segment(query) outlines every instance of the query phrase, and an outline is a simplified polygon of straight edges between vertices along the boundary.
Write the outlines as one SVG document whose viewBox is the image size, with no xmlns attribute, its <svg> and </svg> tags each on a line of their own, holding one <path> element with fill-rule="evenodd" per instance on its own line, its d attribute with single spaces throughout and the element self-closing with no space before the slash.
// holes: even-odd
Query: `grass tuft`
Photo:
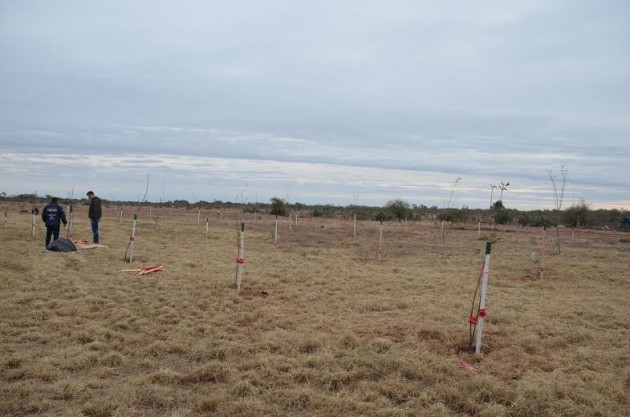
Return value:
<svg viewBox="0 0 630 417">
<path fill-rule="evenodd" d="M 179 378 L 180 383 L 185 384 L 214 383 L 222 383 L 228 381 L 230 374 L 229 370 L 221 364 L 216 363 L 212 363 L 195 370 L 187 374 L 183 375 Z"/>
<path fill-rule="evenodd" d="M 94 404 L 90 403 L 85 406 L 81 410 L 84 416 L 89 417 L 112 417 L 117 407 L 112 404 L 106 404 L 100 403 Z"/>
</svg>

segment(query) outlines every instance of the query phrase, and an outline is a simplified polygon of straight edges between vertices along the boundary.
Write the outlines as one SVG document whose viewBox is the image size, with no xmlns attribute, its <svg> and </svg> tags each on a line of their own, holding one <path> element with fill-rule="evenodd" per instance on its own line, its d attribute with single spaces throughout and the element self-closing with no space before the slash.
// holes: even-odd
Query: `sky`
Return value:
<svg viewBox="0 0 630 417">
<path fill-rule="evenodd" d="M 563 169 L 567 172 L 563 208 L 585 201 L 592 208 L 630 208 L 630 2 L 623 0 L 521 0 L 517 1 L 389 0 L 225 0 L 109 0 L 105 2 L 25 0 L 0 0 L 0 192 L 81 197 L 89 190 L 108 200 L 140 200 L 148 186 L 147 199 L 156 202 L 180 199 L 192 201 L 268 202 L 274 196 L 292 203 L 381 206 L 394 199 L 425 206 L 486 208 L 501 195 L 493 186 L 510 182 L 502 197 L 504 207 L 528 210 L 556 208 L 551 176 L 560 187 Z"/>
</svg>

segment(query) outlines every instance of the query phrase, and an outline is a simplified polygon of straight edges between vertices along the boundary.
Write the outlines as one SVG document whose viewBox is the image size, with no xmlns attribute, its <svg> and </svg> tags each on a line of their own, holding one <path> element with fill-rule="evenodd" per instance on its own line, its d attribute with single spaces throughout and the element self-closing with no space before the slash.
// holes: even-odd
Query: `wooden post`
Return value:
<svg viewBox="0 0 630 417">
<path fill-rule="evenodd" d="M 541 248 L 541 264 L 538 269 L 537 271 L 538 275 L 538 278 L 542 280 L 544 278 L 545 266 L 545 259 L 546 247 L 545 249 L 546 241 L 546 227 L 547 226 L 543 225 L 542 250 Z"/>
<path fill-rule="evenodd" d="M 353 238 L 357 239 L 356 238 L 357 225 L 356 220 L 356 213 L 354 213 L 353 216 Z"/>
<path fill-rule="evenodd" d="M 7 229 L 8 227 L 8 215 L 6 210 L 4 213 L 4 229 Z"/>
<path fill-rule="evenodd" d="M 129 254 L 129 263 L 133 262 L 134 252 L 135 237 L 137 222 L 137 214 L 134 214 L 134 217 L 130 239 Z"/>
<path fill-rule="evenodd" d="M 488 279 L 490 264 L 490 258 L 492 242 L 488 241 L 486 244 L 486 252 L 484 261 L 481 288 L 479 310 L 476 331 L 477 331 L 476 338 L 476 354 L 480 354 L 481 352 L 483 329 L 486 313 L 486 299 Z"/>
<path fill-rule="evenodd" d="M 379 263 L 381 261 L 382 247 L 383 226 L 382 220 L 380 223 L 379 240 L 377 252 L 377 259 Z"/>
<path fill-rule="evenodd" d="M 478 238 L 481 239 L 481 222 L 479 219 L 478 224 Z"/>
<path fill-rule="evenodd" d="M 198 209 L 197 223 L 199 226 L 200 222 L 201 208 Z"/>
<path fill-rule="evenodd" d="M 442 220 L 441 223 L 441 230 L 442 240 L 442 244 L 446 243 L 445 242 L 445 238 L 444 225 L 444 220 Z"/>
<path fill-rule="evenodd" d="M 67 237 L 69 240 L 73 240 L 73 202 L 74 186 L 71 191 L 70 195 L 68 207 L 68 222 Z"/>
<path fill-rule="evenodd" d="M 239 233 L 239 241 L 238 256 L 236 260 L 237 265 L 236 280 L 236 284 L 237 294 L 239 294 L 241 290 L 242 280 L 243 267 L 244 263 L 244 223 L 241 223 L 241 227 Z"/>
<path fill-rule="evenodd" d="M 289 213 L 289 231 L 291 234 L 292 230 L 292 213 Z"/>
<path fill-rule="evenodd" d="M 73 239 L 73 208 L 72 204 L 68 204 L 68 221 L 67 238 L 71 240 Z"/>
<path fill-rule="evenodd" d="M 561 245 L 560 238 L 559 227 L 557 223 L 556 226 L 556 247 L 558 255 L 562 254 L 561 253 Z"/>
<path fill-rule="evenodd" d="M 207 217 L 206 221 L 205 234 L 205 235 L 206 240 L 209 236 L 209 218 Z"/>
<path fill-rule="evenodd" d="M 122 220 L 123 212 L 122 206 L 119 210 L 119 224 L 122 224 Z"/>
<path fill-rule="evenodd" d="M 274 245 L 278 244 L 277 243 L 278 237 L 278 222 L 277 215 L 275 220 L 274 237 Z"/>
<path fill-rule="evenodd" d="M 36 218 L 35 214 L 32 214 L 31 234 L 32 237 L 36 236 L 35 235 L 35 218 Z"/>
</svg>

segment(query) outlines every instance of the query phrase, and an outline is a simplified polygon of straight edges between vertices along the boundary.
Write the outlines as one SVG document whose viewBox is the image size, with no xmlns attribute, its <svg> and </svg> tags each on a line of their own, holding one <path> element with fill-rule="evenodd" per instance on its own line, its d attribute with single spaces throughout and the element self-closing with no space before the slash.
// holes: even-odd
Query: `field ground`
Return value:
<svg viewBox="0 0 630 417">
<path fill-rule="evenodd" d="M 375 260 L 380 226 L 375 222 L 359 222 L 355 239 L 351 222 L 341 219 L 302 219 L 290 229 L 287 219 L 280 220 L 278 245 L 273 245 L 273 218 L 246 218 L 244 290 L 236 295 L 237 220 L 211 218 L 208 239 L 205 235 L 205 220 L 198 224 L 195 216 L 140 219 L 133 265 L 123 260 L 132 224 L 127 215 L 121 222 L 113 215 L 102 220 L 102 247 L 71 253 L 55 253 L 44 250 L 42 221 L 38 220 L 34 239 L 30 231 L 31 217 L 9 208 L 7 222 L 0 230 L 0 303 L 0 415 L 13 416 L 423 416 L 630 416 L 630 234 L 602 231 L 562 231 L 562 255 L 553 254 L 554 233 L 547 231 L 544 280 L 536 279 L 542 241 L 542 229 L 503 228 L 498 231 L 499 240 L 493 247 L 488 295 L 488 310 L 482 355 L 470 353 L 468 317 L 486 242 L 475 226 L 448 225 L 443 244 L 439 225 L 431 223 L 384 223 L 382 262 Z M 85 212 L 77 213 L 75 239 L 91 239 Z M 165 271 L 142 276 L 124 269 L 163 264 Z M 471 371 L 461 366 L 462 359 L 475 367 Z"/>
</svg>

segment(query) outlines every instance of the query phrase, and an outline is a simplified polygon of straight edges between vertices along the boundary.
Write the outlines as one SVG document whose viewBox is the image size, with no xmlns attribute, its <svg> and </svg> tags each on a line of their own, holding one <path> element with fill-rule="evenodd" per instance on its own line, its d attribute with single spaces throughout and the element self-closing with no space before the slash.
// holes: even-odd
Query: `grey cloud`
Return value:
<svg viewBox="0 0 630 417">
<path fill-rule="evenodd" d="M 136 163 L 177 177 L 179 171 L 160 165 L 160 155 L 186 155 L 274 162 L 323 163 L 341 167 L 404 170 L 422 175 L 432 171 L 445 177 L 482 177 L 477 188 L 494 179 L 511 177 L 533 189 L 546 182 L 545 169 L 567 164 L 574 179 L 587 192 L 623 188 L 628 150 L 628 49 L 630 6 L 625 2 L 549 2 L 538 0 L 517 3 L 402 1 L 297 2 L 274 0 L 268 2 L 154 1 L 79 3 L 73 1 L 43 2 L 5 2 L 0 5 L 0 65 L 0 152 L 144 155 Z M 229 173 L 218 170 L 198 173 L 212 179 Z M 381 195 L 381 183 L 369 182 L 376 195 Z M 295 184 L 311 184 L 312 178 L 295 178 Z M 123 164 L 107 168 L 112 171 L 131 168 Z M 273 177 L 273 164 L 265 176 Z M 289 179 L 282 187 L 291 188 Z"/>
</svg>

